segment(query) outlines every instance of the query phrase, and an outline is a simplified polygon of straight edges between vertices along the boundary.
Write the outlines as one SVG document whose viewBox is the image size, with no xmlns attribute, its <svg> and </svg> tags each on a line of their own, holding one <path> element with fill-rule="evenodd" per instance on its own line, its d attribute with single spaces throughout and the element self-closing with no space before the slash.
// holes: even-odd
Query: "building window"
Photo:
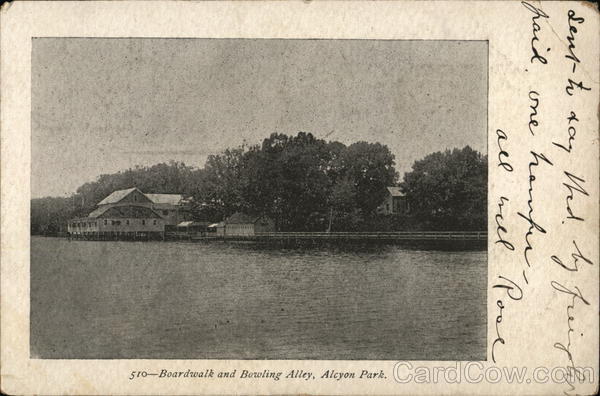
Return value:
<svg viewBox="0 0 600 396">
<path fill-rule="evenodd" d="M 130 223 L 130 221 L 128 220 L 126 220 L 126 225 L 129 225 Z"/>
<path fill-rule="evenodd" d="M 104 225 L 107 225 L 108 224 L 106 218 L 104 221 Z"/>
<path fill-rule="evenodd" d="M 145 220 L 142 220 L 142 225 L 145 225 L 146 224 Z"/>
<path fill-rule="evenodd" d="M 157 220 L 153 220 L 153 225 L 157 225 Z"/>
<path fill-rule="evenodd" d="M 162 212 L 164 216 L 165 214 L 165 216 L 169 214 L 169 211 L 168 210 L 163 210 Z"/>
</svg>

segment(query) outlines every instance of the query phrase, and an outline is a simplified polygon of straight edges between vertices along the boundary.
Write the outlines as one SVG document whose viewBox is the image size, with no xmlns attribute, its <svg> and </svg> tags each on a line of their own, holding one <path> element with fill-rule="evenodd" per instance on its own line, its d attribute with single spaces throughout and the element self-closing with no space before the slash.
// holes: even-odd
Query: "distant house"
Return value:
<svg viewBox="0 0 600 396">
<path fill-rule="evenodd" d="M 275 232 L 275 224 L 273 220 L 265 216 L 257 215 L 249 215 L 244 213 L 238 212 L 227 218 L 223 223 L 220 230 L 217 224 L 217 236 L 222 232 L 223 236 L 252 236 L 264 232 Z"/>
<path fill-rule="evenodd" d="M 386 188 L 387 192 L 386 196 L 383 202 L 377 209 L 377 213 L 386 215 L 397 214 L 407 214 L 409 211 L 409 206 L 405 196 L 400 189 L 400 187 L 391 186 Z"/>
<path fill-rule="evenodd" d="M 162 237 L 166 227 L 170 226 L 174 227 L 188 215 L 187 204 L 180 194 L 145 194 L 135 187 L 128 189 L 115 191 L 98 203 L 97 208 L 86 217 L 73 219 L 69 221 L 67 228 L 70 235 L 85 238 L 131 238 Z"/>
</svg>

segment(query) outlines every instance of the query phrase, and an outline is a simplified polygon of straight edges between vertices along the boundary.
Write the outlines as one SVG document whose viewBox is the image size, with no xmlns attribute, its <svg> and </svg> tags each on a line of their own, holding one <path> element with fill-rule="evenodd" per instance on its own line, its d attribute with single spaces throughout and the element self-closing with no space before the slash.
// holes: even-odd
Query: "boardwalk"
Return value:
<svg viewBox="0 0 600 396">
<path fill-rule="evenodd" d="M 84 235 L 71 235 L 71 239 L 100 240 L 124 240 L 141 241 L 153 239 L 158 240 L 183 240 L 200 242 L 221 241 L 239 241 L 281 244 L 292 244 L 349 243 L 353 244 L 370 243 L 397 244 L 403 245 L 416 244 L 426 246 L 482 247 L 486 247 L 487 237 L 487 232 L 481 231 L 421 231 L 417 232 L 288 232 L 271 232 L 257 233 L 253 235 L 217 235 L 213 233 L 199 232 L 195 233 L 179 232 L 166 232 L 163 239 L 162 234 L 150 236 L 150 235 L 137 236 L 130 233 L 91 233 Z"/>
<path fill-rule="evenodd" d="M 213 240 L 268 243 L 281 244 L 328 244 L 349 243 L 353 244 L 374 243 L 424 246 L 456 248 L 485 248 L 487 244 L 487 232 L 435 232 L 430 231 L 426 232 L 306 232 L 281 232 L 259 233 L 252 235 L 234 235 L 216 236 L 195 234 L 183 238 L 195 241 L 209 241 Z"/>
<path fill-rule="evenodd" d="M 257 239 L 302 239 L 347 240 L 427 240 L 433 241 L 442 240 L 470 240 L 483 241 L 487 240 L 487 232 L 430 232 L 329 232 L 289 232 L 259 233 L 252 238 Z"/>
<path fill-rule="evenodd" d="M 192 236 L 192 239 L 219 239 L 242 240 L 347 240 L 360 241 L 365 240 L 400 241 L 404 240 L 413 241 L 474 241 L 487 241 L 487 232 L 481 231 L 466 232 L 454 231 L 450 232 L 428 231 L 421 232 L 316 232 L 282 232 L 260 233 L 253 235 L 237 236 L 239 235 L 211 236 Z"/>
</svg>

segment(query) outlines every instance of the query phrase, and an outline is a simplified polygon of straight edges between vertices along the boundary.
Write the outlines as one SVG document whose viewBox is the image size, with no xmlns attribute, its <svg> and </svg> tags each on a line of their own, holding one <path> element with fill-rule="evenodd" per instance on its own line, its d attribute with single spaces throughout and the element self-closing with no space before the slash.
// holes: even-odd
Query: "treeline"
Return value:
<svg viewBox="0 0 600 396">
<path fill-rule="evenodd" d="M 386 187 L 399 184 L 393 155 L 387 147 L 378 143 L 358 142 L 347 146 L 339 142 L 328 142 L 302 132 L 294 136 L 274 133 L 259 145 L 238 147 L 208 157 L 204 168 L 194 168 L 178 162 L 163 163 L 148 167 L 139 167 L 108 175 L 101 175 L 96 181 L 83 184 L 70 198 L 44 198 L 31 200 L 31 224 L 33 233 L 52 233 L 64 230 L 68 218 L 87 215 L 98 202 L 115 190 L 136 186 L 144 192 L 155 193 L 180 193 L 193 198 L 192 212 L 195 219 L 202 221 L 219 221 L 238 211 L 267 215 L 274 219 L 279 231 L 325 231 L 460 230 L 484 230 L 486 222 L 487 170 L 486 157 L 468 147 L 458 150 L 434 153 L 415 163 L 412 171 L 406 174 L 400 185 L 411 208 L 410 214 L 391 216 L 378 215 L 376 210 L 387 194 Z"/>
</svg>

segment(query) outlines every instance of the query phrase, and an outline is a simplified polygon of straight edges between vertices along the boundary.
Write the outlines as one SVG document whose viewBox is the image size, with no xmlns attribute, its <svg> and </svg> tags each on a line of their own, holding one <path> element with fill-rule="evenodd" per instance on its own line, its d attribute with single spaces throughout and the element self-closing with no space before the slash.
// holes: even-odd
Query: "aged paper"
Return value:
<svg viewBox="0 0 600 396">
<path fill-rule="evenodd" d="M 21 1 L 3 6 L 1 13 L 1 391 L 10 394 L 593 394 L 598 392 L 599 308 L 599 14 L 589 2 L 433 1 L 35 2 Z M 242 161 L 228 180 L 219 171 L 227 161 Z"/>
</svg>

